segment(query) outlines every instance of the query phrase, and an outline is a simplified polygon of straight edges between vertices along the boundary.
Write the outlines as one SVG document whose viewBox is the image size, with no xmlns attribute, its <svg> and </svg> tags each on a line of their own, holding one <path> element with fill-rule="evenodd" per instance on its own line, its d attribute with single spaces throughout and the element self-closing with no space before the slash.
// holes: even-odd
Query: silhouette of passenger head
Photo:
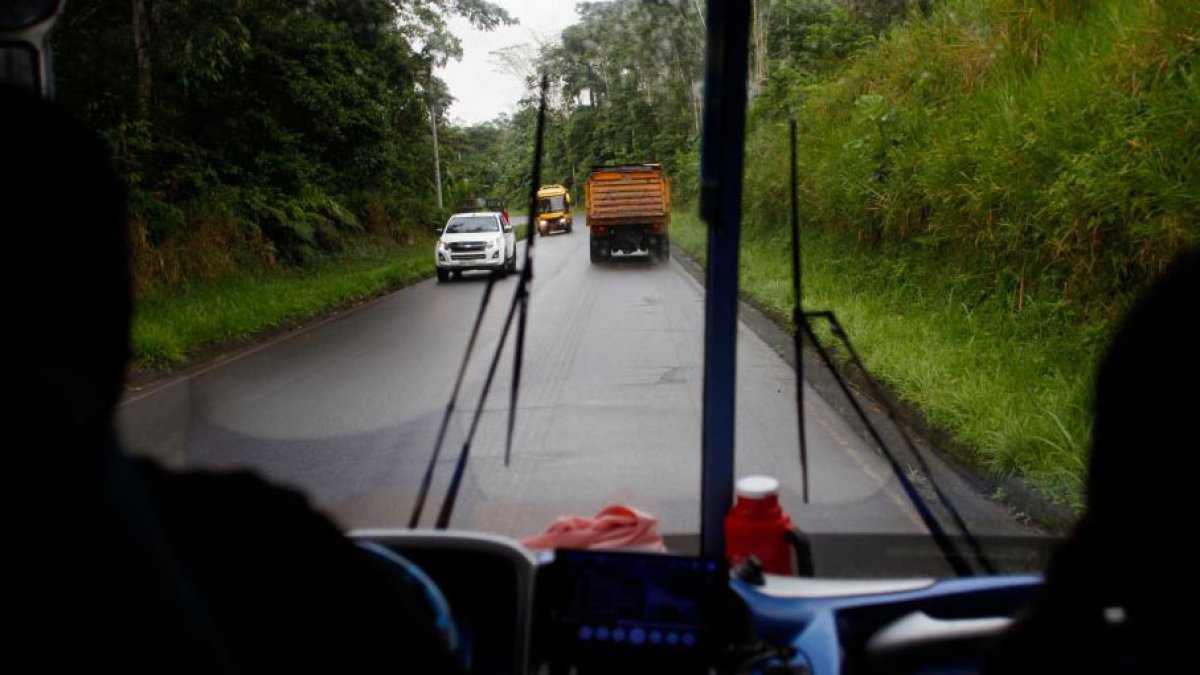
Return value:
<svg viewBox="0 0 1200 675">
<path fill-rule="evenodd" d="M 1102 359 L 1094 385 L 1092 449 L 1088 473 L 1086 510 L 1074 530 L 1056 553 L 1046 577 L 1046 583 L 1028 611 L 999 643 L 989 660 L 988 673 L 1119 672 L 1170 672 L 1179 666 L 1179 658 L 1191 658 L 1190 621 L 1180 621 L 1178 610 L 1194 611 L 1197 598 L 1190 580 L 1195 570 L 1192 535 L 1197 522 L 1195 452 L 1200 449 L 1194 424 L 1200 409 L 1200 331 L 1194 314 L 1200 306 L 1200 248 L 1180 254 L 1140 296 L 1123 320 Z"/>
<path fill-rule="evenodd" d="M 1162 641 L 1171 622 L 1165 606 L 1182 598 L 1181 582 L 1194 573 L 1195 557 L 1185 552 L 1200 509 L 1195 508 L 1196 452 L 1200 447 L 1195 423 L 1200 412 L 1200 325 L 1195 314 L 1200 307 L 1200 250 L 1191 250 L 1178 257 L 1139 299 L 1124 320 L 1106 352 L 1095 383 L 1092 450 L 1087 483 L 1087 509 L 1079 536 L 1088 541 L 1085 563 L 1097 569 L 1084 577 L 1100 590 L 1092 594 L 1112 617 L 1123 617 L 1131 647 L 1139 660 L 1177 651 L 1181 644 L 1164 651 Z"/>
<path fill-rule="evenodd" d="M 7 329 L 2 332 L 4 353 L 19 366 L 68 377 L 104 408 L 114 405 L 121 390 L 129 348 L 131 291 L 127 246 L 124 190 L 110 164 L 104 143 L 61 109 L 26 90 L 0 84 L 0 128 L 5 138 L 0 161 L 0 220 L 4 226 L 4 264 L 0 265 L 0 285 L 4 290 Z"/>
</svg>

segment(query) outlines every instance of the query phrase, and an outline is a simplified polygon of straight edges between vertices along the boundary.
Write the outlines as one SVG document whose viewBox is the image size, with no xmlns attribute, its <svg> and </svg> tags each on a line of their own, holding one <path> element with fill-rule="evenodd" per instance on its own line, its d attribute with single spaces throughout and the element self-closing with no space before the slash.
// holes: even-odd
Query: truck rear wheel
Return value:
<svg viewBox="0 0 1200 675">
<path fill-rule="evenodd" d="M 590 248 L 590 259 L 592 263 L 602 262 L 608 258 L 608 252 L 604 247 L 593 242 Z"/>
<path fill-rule="evenodd" d="M 670 250 L 669 237 L 664 236 L 659 238 L 657 243 L 656 258 L 664 261 L 670 259 Z"/>
</svg>

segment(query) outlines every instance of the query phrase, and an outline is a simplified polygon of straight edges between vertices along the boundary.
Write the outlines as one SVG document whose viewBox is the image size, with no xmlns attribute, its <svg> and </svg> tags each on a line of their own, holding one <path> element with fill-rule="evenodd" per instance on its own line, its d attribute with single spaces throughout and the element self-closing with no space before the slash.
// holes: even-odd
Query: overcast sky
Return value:
<svg viewBox="0 0 1200 675">
<path fill-rule="evenodd" d="M 456 100 L 448 112 L 450 120 L 472 124 L 490 120 L 503 112 L 512 113 L 524 92 L 524 84 L 518 76 L 503 72 L 490 55 L 493 51 L 511 46 L 556 40 L 562 29 L 576 22 L 575 0 L 494 0 L 520 21 L 518 25 L 502 27 L 490 32 L 474 30 L 465 20 L 457 17 L 450 22 L 451 31 L 462 40 L 463 56 L 461 61 L 452 61 L 437 73 L 447 84 Z"/>
</svg>

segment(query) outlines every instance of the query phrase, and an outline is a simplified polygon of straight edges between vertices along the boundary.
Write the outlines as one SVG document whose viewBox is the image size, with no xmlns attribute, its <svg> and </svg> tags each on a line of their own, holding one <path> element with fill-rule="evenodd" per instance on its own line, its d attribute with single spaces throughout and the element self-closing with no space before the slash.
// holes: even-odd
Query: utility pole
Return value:
<svg viewBox="0 0 1200 675">
<path fill-rule="evenodd" d="M 430 121 L 432 133 L 436 191 L 439 216 L 443 208 L 443 200 L 440 170 L 440 160 L 437 130 L 437 116 L 436 94 L 433 90 L 432 83 L 432 68 L 426 71 L 427 77 L 426 95 L 429 97 Z"/>
</svg>

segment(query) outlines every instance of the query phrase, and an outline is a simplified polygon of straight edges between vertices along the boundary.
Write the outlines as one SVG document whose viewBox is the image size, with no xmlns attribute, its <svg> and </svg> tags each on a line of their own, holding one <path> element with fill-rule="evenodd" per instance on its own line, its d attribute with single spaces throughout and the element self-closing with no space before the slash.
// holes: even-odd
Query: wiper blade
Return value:
<svg viewBox="0 0 1200 675">
<path fill-rule="evenodd" d="M 482 325 L 495 283 L 495 273 L 493 273 L 486 284 L 481 304 L 467 344 L 466 350 L 462 360 L 450 398 L 443 415 L 431 457 L 425 471 L 409 523 L 409 528 L 413 529 L 418 526 L 432 481 L 433 474 L 456 403 L 472 352 Z"/>
<path fill-rule="evenodd" d="M 435 529 L 445 529 L 449 524 L 469 456 L 472 441 L 482 415 L 487 396 L 490 390 L 499 361 L 517 309 L 515 301 L 509 308 L 496 351 L 491 362 L 480 398 L 458 458 L 452 478 L 435 524 Z"/>
<path fill-rule="evenodd" d="M 965 561 L 922 496 L 916 488 L 899 461 L 892 452 L 854 396 L 827 350 L 816 337 L 809 321 L 809 316 L 832 317 L 830 312 L 802 313 L 798 318 L 800 330 L 804 332 L 847 400 L 888 462 L 901 487 L 948 564 L 957 576 L 973 576 L 974 572 Z"/>
<path fill-rule="evenodd" d="M 841 341 L 855 366 L 864 374 L 874 396 L 883 403 L 891 421 L 924 474 L 943 507 L 950 516 L 975 556 L 976 560 L 986 573 L 994 574 L 995 570 L 958 510 L 937 484 L 923 456 L 903 426 L 898 422 L 893 408 L 859 357 L 844 329 L 832 311 L 806 312 L 802 309 L 798 190 L 797 127 L 794 117 L 790 122 L 792 270 L 794 299 L 793 314 L 793 340 L 796 377 L 796 395 L 803 488 L 803 502 L 809 503 L 809 473 L 805 435 L 803 396 L 803 337 L 807 335 L 827 369 L 885 457 L 906 494 L 951 569 L 959 576 L 970 576 L 974 574 L 904 469 L 855 398 L 823 345 L 817 339 L 809 322 L 811 316 L 829 321 L 833 335 Z"/>
<path fill-rule="evenodd" d="M 543 144 L 545 113 L 548 89 L 548 75 L 543 75 L 541 82 L 541 96 L 536 129 L 531 191 L 532 198 L 526 237 L 525 259 L 518 284 L 505 318 L 502 330 L 465 440 L 460 451 L 453 474 L 435 524 L 435 529 L 445 529 L 449 525 L 470 453 L 471 445 L 476 431 L 515 317 L 520 309 L 513 381 L 511 390 L 505 465 L 509 463 L 522 364 L 530 280 L 532 276 L 532 254 L 531 249 L 534 244 L 534 223 L 537 186 L 540 180 L 541 156 Z M 485 293 L 484 306 L 495 278 L 494 274 Z M 483 308 L 477 319 L 476 332 L 483 317 Z M 436 459 L 436 450 L 427 473 L 431 475 L 433 463 Z"/>
<path fill-rule="evenodd" d="M 790 137 L 790 155 L 791 169 L 790 173 L 792 258 L 792 276 L 794 300 L 793 311 L 793 327 L 792 331 L 794 354 L 794 366 L 796 378 L 796 398 L 800 459 L 802 474 L 802 500 L 805 504 L 809 503 L 809 472 L 806 437 L 805 433 L 803 357 L 803 332 L 800 325 L 803 315 L 801 285 L 800 245 L 799 226 L 798 193 L 797 130 L 796 119 L 792 118 L 789 123 Z"/>
<path fill-rule="evenodd" d="M 540 87 L 540 104 L 536 129 L 534 154 L 529 197 L 528 220 L 524 263 L 522 267 L 514 302 L 520 305 L 516 344 L 516 351 L 510 397 L 510 407 L 504 463 L 507 468 L 510 462 L 515 420 L 523 362 L 529 297 L 529 288 L 533 273 L 533 250 L 535 239 L 537 197 L 540 181 L 545 111 L 548 88 L 548 74 L 543 74 Z"/>
<path fill-rule="evenodd" d="M 973 535 L 961 514 L 937 483 L 924 457 L 903 425 L 898 421 L 894 408 L 882 391 L 878 383 L 866 368 L 841 324 L 832 312 L 815 312 L 808 315 L 825 320 L 829 323 L 832 334 L 841 341 L 849 356 L 851 362 L 863 375 L 874 397 L 882 403 L 892 424 L 900 435 L 906 447 L 917 462 L 919 469 L 928 479 L 929 486 L 933 489 L 938 499 L 957 527 L 966 543 L 972 550 L 976 560 L 986 573 L 994 574 L 996 570 L 984 552 L 977 538 Z"/>
</svg>

